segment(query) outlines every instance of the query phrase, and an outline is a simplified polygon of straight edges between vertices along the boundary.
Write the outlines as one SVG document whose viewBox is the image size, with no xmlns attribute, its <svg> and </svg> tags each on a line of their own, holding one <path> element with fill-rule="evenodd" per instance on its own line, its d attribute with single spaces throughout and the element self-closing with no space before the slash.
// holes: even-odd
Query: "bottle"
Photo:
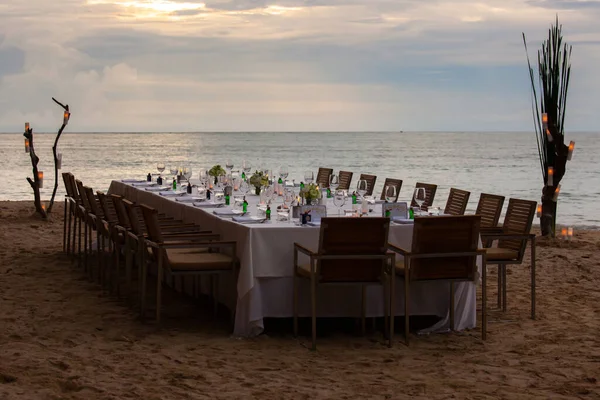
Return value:
<svg viewBox="0 0 600 400">
<path fill-rule="evenodd" d="M 208 188 L 206 191 L 206 200 L 210 200 L 211 196 L 211 192 Z"/>
<path fill-rule="evenodd" d="M 353 192 L 352 195 L 352 203 L 353 205 L 357 204 L 357 197 L 355 192 Z"/>
<path fill-rule="evenodd" d="M 148 173 L 147 178 L 147 182 L 151 182 L 152 181 L 152 177 L 151 173 Z"/>
<path fill-rule="evenodd" d="M 283 181 L 281 177 L 278 179 L 278 184 L 281 185 L 283 184 Z"/>
<path fill-rule="evenodd" d="M 369 210 L 368 203 L 368 202 L 364 197 L 361 203 L 361 214 L 363 215 L 367 215 Z"/>
<path fill-rule="evenodd" d="M 413 207 L 409 208 L 409 219 L 413 220 L 414 218 L 414 212 L 412 208 Z"/>
<path fill-rule="evenodd" d="M 266 214 L 266 219 L 269 220 L 271 219 L 271 212 L 270 205 L 267 205 Z"/>
<path fill-rule="evenodd" d="M 162 177 L 160 175 L 157 179 L 157 183 L 158 185 L 162 185 L 163 183 Z"/>
<path fill-rule="evenodd" d="M 248 203 L 246 200 L 245 196 L 244 195 L 243 204 L 243 213 L 247 213 Z"/>
<path fill-rule="evenodd" d="M 386 218 L 390 218 L 391 217 L 391 213 L 390 209 L 386 209 L 385 212 L 385 216 Z"/>
<path fill-rule="evenodd" d="M 331 189 L 329 188 L 327 188 L 327 198 L 331 198 L 332 196 Z"/>
<path fill-rule="evenodd" d="M 174 178 L 173 180 L 172 187 L 173 190 L 176 190 L 177 188 L 177 182 Z"/>
<path fill-rule="evenodd" d="M 192 185 L 188 183 L 187 188 L 187 194 L 192 194 Z"/>
<path fill-rule="evenodd" d="M 244 180 L 246 180 L 246 175 L 244 171 L 243 171 L 241 175 L 242 180 L 246 181 Z"/>
<path fill-rule="evenodd" d="M 304 187 L 305 187 L 303 182 L 300 182 L 300 190 L 304 189 Z"/>
<path fill-rule="evenodd" d="M 230 196 L 228 191 L 226 191 L 225 194 L 225 205 L 230 205 Z"/>
</svg>

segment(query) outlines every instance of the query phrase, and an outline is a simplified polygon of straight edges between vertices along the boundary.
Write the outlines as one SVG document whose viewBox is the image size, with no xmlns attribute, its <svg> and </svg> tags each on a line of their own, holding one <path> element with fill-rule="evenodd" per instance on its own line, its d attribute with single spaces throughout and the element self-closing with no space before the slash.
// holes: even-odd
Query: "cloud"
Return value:
<svg viewBox="0 0 600 400">
<path fill-rule="evenodd" d="M 55 128 L 57 110 L 49 99 L 53 96 L 69 103 L 74 111 L 70 129 L 98 131 L 205 130 L 333 130 L 438 129 L 475 130 L 530 129 L 529 91 L 521 33 L 526 32 L 531 51 L 537 48 L 559 10 L 567 41 L 574 44 L 571 101 L 578 118 L 568 121 L 577 129 L 593 129 L 593 115 L 600 104 L 595 94 L 600 88 L 594 67 L 600 58 L 600 28 L 596 25 L 600 12 L 595 6 L 559 1 L 495 0 L 483 3 L 465 0 L 442 1 L 392 0 L 242 0 L 63 0 L 60 7 L 44 0 L 5 0 L 0 8 L 0 132 L 20 129 L 24 117 L 47 131 Z"/>
</svg>

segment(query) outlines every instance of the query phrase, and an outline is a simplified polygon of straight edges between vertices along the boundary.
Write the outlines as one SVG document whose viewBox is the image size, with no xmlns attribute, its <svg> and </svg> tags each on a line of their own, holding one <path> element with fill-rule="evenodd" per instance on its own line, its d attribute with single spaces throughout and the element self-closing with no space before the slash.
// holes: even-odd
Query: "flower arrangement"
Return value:
<svg viewBox="0 0 600 400">
<path fill-rule="evenodd" d="M 219 165 L 215 165 L 209 170 L 208 174 L 213 177 L 214 177 L 214 183 L 217 184 L 218 178 L 219 176 L 223 176 L 226 175 L 226 171 Z"/>
<path fill-rule="evenodd" d="M 321 198 L 322 194 L 317 184 L 311 183 L 312 184 L 305 185 L 303 189 L 300 192 L 300 196 L 305 199 L 306 203 L 307 204 L 311 204 L 312 201 Z"/>
<path fill-rule="evenodd" d="M 249 183 L 255 187 L 255 192 L 258 196 L 260 193 L 261 188 L 265 186 L 268 186 L 269 180 L 268 182 L 268 177 L 262 172 L 264 171 L 257 171 L 249 178 Z"/>
</svg>

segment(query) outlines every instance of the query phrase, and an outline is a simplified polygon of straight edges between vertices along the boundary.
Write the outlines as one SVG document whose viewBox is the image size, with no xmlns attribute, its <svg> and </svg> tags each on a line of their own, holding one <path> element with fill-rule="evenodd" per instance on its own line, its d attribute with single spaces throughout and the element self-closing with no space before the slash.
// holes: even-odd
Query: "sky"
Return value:
<svg viewBox="0 0 600 400">
<path fill-rule="evenodd" d="M 566 41 L 574 46 L 565 131 L 599 131 L 594 117 L 600 109 L 600 22 L 600 1 L 578 0 L 285 0 L 2 0 L 0 7 L 0 132 L 20 132 L 27 120 L 36 131 L 55 131 L 62 122 L 62 110 L 52 102 L 51 96 L 71 106 L 70 132 L 252 131 L 524 131 L 533 129 L 529 80 L 521 33 L 526 34 L 532 58 L 558 13 Z"/>
</svg>

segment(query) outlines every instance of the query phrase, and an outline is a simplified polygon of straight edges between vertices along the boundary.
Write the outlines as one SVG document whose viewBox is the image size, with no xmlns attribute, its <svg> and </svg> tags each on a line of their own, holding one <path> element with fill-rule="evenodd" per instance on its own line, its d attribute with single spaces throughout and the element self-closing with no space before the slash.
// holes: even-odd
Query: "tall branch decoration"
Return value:
<svg viewBox="0 0 600 400">
<path fill-rule="evenodd" d="M 544 181 L 544 186 L 542 191 L 541 204 L 538 208 L 538 214 L 542 235 L 554 237 L 555 233 L 557 202 L 561 187 L 560 183 L 566 171 L 567 160 L 571 159 L 575 144 L 572 140 L 569 145 L 565 145 L 564 126 L 566 111 L 566 104 L 571 68 L 571 56 L 572 46 L 563 43 L 562 28 L 559 24 L 557 15 L 555 24 L 549 29 L 548 36 L 538 53 L 538 72 L 537 77 L 530 62 L 525 34 L 523 32 L 523 40 L 526 52 L 532 92 L 532 110 L 541 170 Z"/>
<path fill-rule="evenodd" d="M 33 179 L 28 177 L 27 180 L 32 188 L 34 193 L 34 203 L 36 211 L 42 218 L 46 219 L 48 215 L 51 211 L 54 203 L 54 200 L 58 186 L 58 171 L 61 167 L 62 161 L 62 155 L 57 150 L 58 142 L 70 118 L 69 106 L 61 103 L 54 98 L 52 98 L 54 102 L 61 106 L 64 110 L 62 127 L 59 130 L 55 140 L 53 148 L 55 180 L 52 196 L 49 204 L 47 208 L 42 204 L 40 190 L 43 186 L 43 171 L 38 171 L 39 158 L 35 152 L 33 131 L 29 123 L 25 123 L 25 130 L 24 134 L 25 140 L 25 150 L 30 156 L 33 173 Z"/>
</svg>

